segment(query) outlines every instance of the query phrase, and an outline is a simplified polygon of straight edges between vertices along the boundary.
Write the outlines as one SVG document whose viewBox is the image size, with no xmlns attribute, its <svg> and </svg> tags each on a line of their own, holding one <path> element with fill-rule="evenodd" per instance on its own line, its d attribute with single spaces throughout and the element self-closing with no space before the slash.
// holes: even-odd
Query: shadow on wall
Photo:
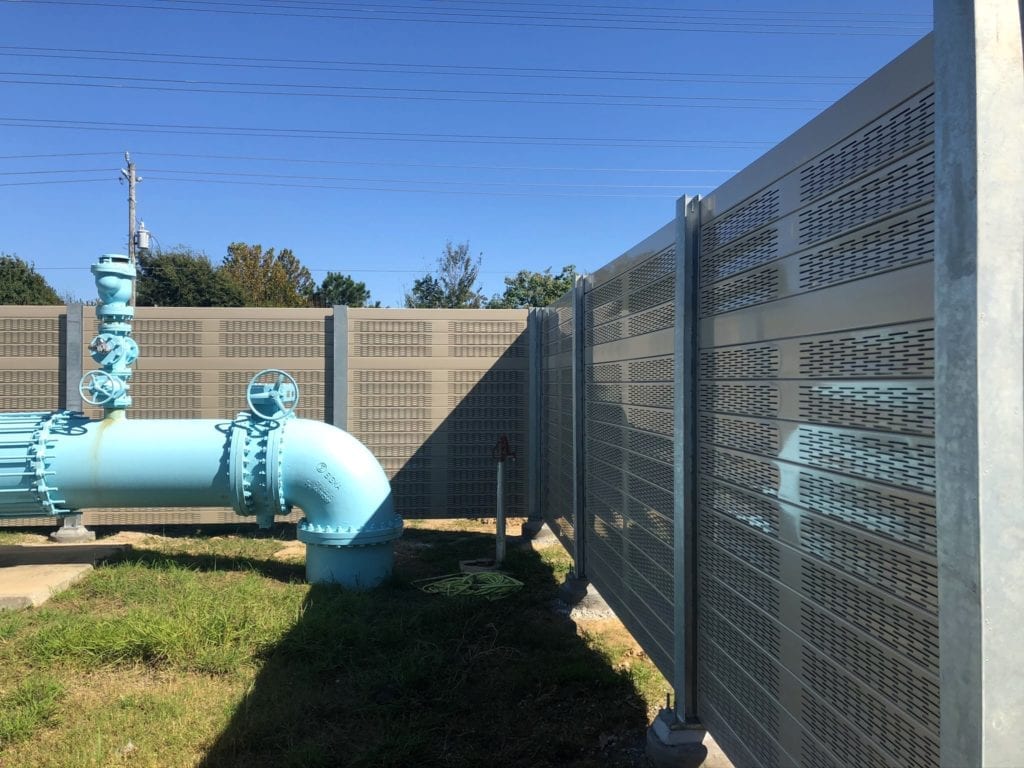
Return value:
<svg viewBox="0 0 1024 768">
<path fill-rule="evenodd" d="M 415 407 L 394 409 L 393 431 L 356 431 L 389 472 L 397 512 L 408 519 L 494 517 L 496 513 L 496 460 L 492 454 L 500 436 L 506 435 L 518 459 L 506 463 L 505 508 L 507 516 L 526 517 L 527 511 L 528 394 L 528 332 L 524 330 L 502 355 L 487 368 L 449 368 L 445 384 L 429 377 L 439 373 L 431 370 L 400 372 L 426 374 L 423 381 L 398 384 L 413 393 L 403 402 L 415 403 Z M 431 431 L 430 414 L 431 404 L 450 407 L 448 415 Z M 351 411 L 358 422 L 359 403 Z M 448 388 L 444 397 L 437 394 L 442 386 Z M 403 420 L 403 411 L 411 415 Z"/>
<path fill-rule="evenodd" d="M 474 533 L 410 529 L 398 543 L 396 574 L 388 585 L 368 593 L 352 593 L 331 585 L 310 587 L 300 619 L 276 646 L 265 653 L 265 663 L 252 687 L 200 764 L 202 768 L 302 766 L 490 766 L 542 768 L 546 766 L 631 766 L 639 759 L 648 719 L 627 671 L 616 670 L 578 637 L 571 622 L 547 609 L 557 590 L 554 572 L 535 552 L 517 549 L 509 552 L 509 567 L 527 588 L 502 600 L 424 594 L 413 586 L 413 580 L 455 571 L 459 559 L 478 557 L 490 550 L 494 537 Z M 282 578 L 275 565 L 271 577 Z"/>
</svg>

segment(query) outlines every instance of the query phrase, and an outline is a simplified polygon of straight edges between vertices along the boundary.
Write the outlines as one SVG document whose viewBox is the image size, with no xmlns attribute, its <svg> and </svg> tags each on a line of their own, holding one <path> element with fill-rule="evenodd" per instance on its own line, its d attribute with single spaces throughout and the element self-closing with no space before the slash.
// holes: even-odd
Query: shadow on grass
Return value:
<svg viewBox="0 0 1024 768">
<path fill-rule="evenodd" d="M 646 711 L 627 674 L 610 668 L 608 661 L 578 638 L 572 624 L 549 608 L 558 588 L 552 568 L 532 551 L 510 551 L 507 569 L 527 585 L 519 593 L 500 601 L 423 594 L 411 584 L 416 579 L 456 571 L 458 560 L 488 555 L 494 537 L 471 533 L 412 530 L 399 541 L 394 579 L 370 593 L 355 593 L 331 586 L 311 586 L 299 621 L 265 657 L 262 669 L 228 725 L 209 748 L 201 767 L 438 766 L 508 766 L 512 767 L 637 765 L 636 752 L 622 748 L 627 741 L 639 743 L 646 726 Z M 290 565 L 242 560 L 235 565 L 258 570 L 273 578 L 292 573 Z M 161 555 L 196 568 L 214 567 L 209 558 Z"/>
<path fill-rule="evenodd" d="M 117 554 L 107 561 L 113 565 L 120 563 L 133 563 L 156 568 L 167 565 L 174 565 L 192 570 L 210 572 L 237 571 L 247 571 L 256 573 L 266 578 L 286 583 L 302 582 L 305 578 L 305 567 L 303 563 L 243 556 L 236 556 L 201 553 L 169 552 L 145 549 L 131 549 Z"/>
</svg>

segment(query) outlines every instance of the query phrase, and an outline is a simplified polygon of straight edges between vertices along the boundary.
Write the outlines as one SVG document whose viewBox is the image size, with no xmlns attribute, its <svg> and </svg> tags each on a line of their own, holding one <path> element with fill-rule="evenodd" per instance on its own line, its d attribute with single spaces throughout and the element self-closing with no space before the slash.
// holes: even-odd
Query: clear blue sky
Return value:
<svg viewBox="0 0 1024 768">
<path fill-rule="evenodd" d="M 89 264 L 102 252 L 124 252 L 127 226 L 126 188 L 116 181 L 127 149 L 139 166 L 138 213 L 165 248 L 184 243 L 220 261 L 232 240 L 293 249 L 319 282 L 328 269 L 352 274 L 386 305 L 398 305 L 415 277 L 430 269 L 447 240 L 466 241 L 483 257 L 482 285 L 488 295 L 501 291 L 503 276 L 522 269 L 598 268 L 670 220 L 678 195 L 707 193 L 927 33 L 932 25 L 928 0 L 864 0 L 855 4 L 795 0 L 674 2 L 670 0 L 530 2 L 523 0 L 210 0 L 0 0 L 0 249 L 33 262 L 57 290 L 92 298 Z"/>
</svg>

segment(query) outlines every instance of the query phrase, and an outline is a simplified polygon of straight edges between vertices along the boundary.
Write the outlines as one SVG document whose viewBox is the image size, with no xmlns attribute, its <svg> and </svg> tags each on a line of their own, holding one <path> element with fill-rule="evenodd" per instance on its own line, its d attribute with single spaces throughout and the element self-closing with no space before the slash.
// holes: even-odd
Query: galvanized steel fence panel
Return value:
<svg viewBox="0 0 1024 768">
<path fill-rule="evenodd" d="M 584 458 L 586 574 L 667 677 L 673 674 L 674 617 L 673 538 L 673 354 L 675 310 L 675 226 L 673 222 L 584 281 Z"/>
<path fill-rule="evenodd" d="M 0 306 L 0 411 L 44 411 L 56 408 L 63 398 L 61 368 L 65 356 L 66 312 L 64 306 L 46 306 L 20 307 Z"/>
<path fill-rule="evenodd" d="M 762 765 L 927 767 L 937 765 L 939 725 L 932 296 L 934 118 L 930 42 L 925 41 L 702 202 L 698 261 L 699 301 L 697 585 L 698 712 L 713 734 L 742 763 Z"/>
<path fill-rule="evenodd" d="M 506 515 L 526 516 L 529 350 L 526 310 L 416 310 L 359 308 L 345 311 L 345 320 L 335 325 L 347 338 L 346 370 L 337 372 L 347 391 L 344 427 L 373 450 L 391 480 L 397 512 L 410 518 L 494 516 L 496 499 L 496 462 L 491 453 L 500 435 L 507 435 L 513 450 L 524 459 L 509 465 L 506 481 Z"/>
</svg>

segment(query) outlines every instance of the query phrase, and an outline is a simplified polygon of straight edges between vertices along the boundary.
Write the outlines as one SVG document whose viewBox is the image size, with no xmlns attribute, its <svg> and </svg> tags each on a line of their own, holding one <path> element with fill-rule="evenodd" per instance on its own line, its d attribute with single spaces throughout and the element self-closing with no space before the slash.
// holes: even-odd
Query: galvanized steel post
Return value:
<svg viewBox="0 0 1024 768">
<path fill-rule="evenodd" d="M 527 439 L 527 513 L 529 521 L 541 521 L 542 498 L 540 460 L 541 449 L 542 391 L 541 381 L 542 353 L 541 337 L 543 325 L 542 320 L 544 308 L 533 308 L 528 311 L 527 325 L 529 361 L 527 395 L 528 400 L 527 411 L 528 418 Z"/>
<path fill-rule="evenodd" d="M 1024 533 L 1024 343 L 1022 321 L 1024 298 L 1024 73 L 1020 0 L 937 0 L 935 4 L 936 132 L 935 289 L 936 329 L 936 484 L 939 590 L 940 764 L 946 766 L 982 765 L 1000 768 L 1019 765 L 1024 724 L 1024 689 L 1020 669 L 1020 650 L 1024 645 L 1024 593 L 1021 589 Z"/>
<path fill-rule="evenodd" d="M 695 612 L 696 548 L 695 544 L 697 507 L 696 480 L 697 335 L 698 329 L 697 302 L 697 285 L 698 236 L 700 215 L 699 198 L 684 195 L 676 203 L 674 376 L 673 429 L 673 537 L 674 619 L 673 676 L 672 685 L 676 695 L 675 714 L 681 723 L 696 723 L 696 659 Z"/>
<path fill-rule="evenodd" d="M 330 404 L 331 408 L 330 423 L 341 429 L 347 429 L 348 412 L 348 306 L 335 304 L 332 308 L 331 327 L 332 331 L 331 380 L 332 387 Z"/>
<path fill-rule="evenodd" d="M 578 579 L 586 579 L 586 553 L 585 484 L 584 479 L 586 454 L 585 439 L 585 422 L 586 414 L 585 391 L 586 335 L 585 298 L 585 281 L 583 276 L 578 276 L 573 289 L 573 333 L 572 356 L 573 424 L 573 548 L 574 576 Z"/>
</svg>

